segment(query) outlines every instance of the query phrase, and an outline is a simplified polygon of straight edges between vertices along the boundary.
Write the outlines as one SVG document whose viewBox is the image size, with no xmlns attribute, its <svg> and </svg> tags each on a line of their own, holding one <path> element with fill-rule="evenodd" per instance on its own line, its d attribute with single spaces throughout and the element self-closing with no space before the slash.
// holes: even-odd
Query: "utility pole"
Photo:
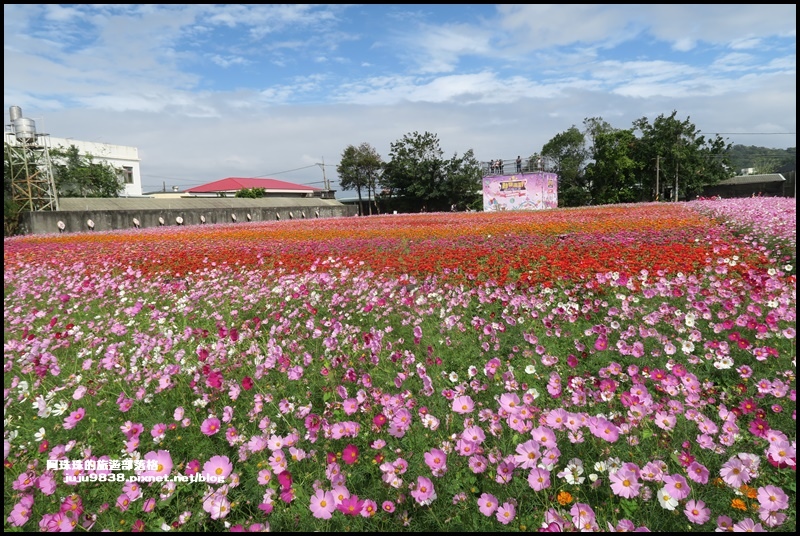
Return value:
<svg viewBox="0 0 800 536">
<path fill-rule="evenodd" d="M 330 190 L 330 186 L 327 179 L 326 174 L 324 161 L 324 157 L 322 157 L 322 163 L 317 165 L 320 165 L 322 169 L 323 175 L 323 183 L 324 187 L 326 190 Z"/>
<path fill-rule="evenodd" d="M 656 160 L 656 179 L 655 200 L 659 202 L 660 196 L 659 184 L 660 160 L 660 155 L 657 155 Z"/>
</svg>

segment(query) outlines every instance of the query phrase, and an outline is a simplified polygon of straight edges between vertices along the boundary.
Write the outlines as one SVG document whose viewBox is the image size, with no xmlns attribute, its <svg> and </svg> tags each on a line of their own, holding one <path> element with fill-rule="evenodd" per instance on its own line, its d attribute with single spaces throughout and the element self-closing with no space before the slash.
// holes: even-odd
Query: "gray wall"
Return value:
<svg viewBox="0 0 800 536">
<path fill-rule="evenodd" d="M 141 228 L 162 227 L 159 217 L 164 220 L 164 226 L 177 226 L 176 218 L 182 218 L 182 225 L 202 225 L 201 216 L 205 218 L 205 225 L 211 225 L 217 223 L 233 223 L 232 215 L 236 217 L 236 222 L 289 220 L 294 219 L 307 219 L 356 216 L 357 207 L 340 204 L 326 205 L 321 206 L 277 207 L 251 206 L 233 206 L 222 208 L 179 207 L 175 208 L 101 209 L 71 210 L 23 212 L 20 230 L 21 234 L 36 234 L 80 232 L 91 231 L 86 221 L 92 220 L 94 224 L 93 231 L 104 231 L 135 228 L 134 218 L 138 220 Z M 58 222 L 63 222 L 64 230 L 59 229 Z"/>
</svg>

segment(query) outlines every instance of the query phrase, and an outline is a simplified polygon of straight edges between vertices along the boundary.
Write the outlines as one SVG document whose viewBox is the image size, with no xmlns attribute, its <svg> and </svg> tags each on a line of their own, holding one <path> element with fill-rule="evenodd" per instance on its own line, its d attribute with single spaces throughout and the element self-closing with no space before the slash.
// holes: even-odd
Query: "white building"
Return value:
<svg viewBox="0 0 800 536">
<path fill-rule="evenodd" d="M 74 145 L 81 155 L 91 155 L 95 163 L 106 163 L 119 170 L 119 174 L 125 189 L 119 193 L 120 197 L 142 197 L 142 184 L 140 168 L 140 160 L 138 154 L 138 148 L 134 147 L 75 140 L 68 138 L 62 138 L 50 137 L 50 148 L 57 148 L 66 149 Z"/>
<path fill-rule="evenodd" d="M 10 123 L 5 126 L 4 141 L 5 143 L 25 151 L 29 148 L 31 152 L 45 154 L 50 149 L 67 149 L 74 145 L 82 156 L 91 156 L 94 163 L 106 163 L 117 169 L 124 189 L 118 194 L 122 197 L 142 197 L 142 184 L 138 148 L 134 147 L 76 140 L 69 138 L 59 138 L 37 132 L 35 123 L 32 119 L 23 117 L 21 108 L 14 106 L 9 108 Z"/>
</svg>

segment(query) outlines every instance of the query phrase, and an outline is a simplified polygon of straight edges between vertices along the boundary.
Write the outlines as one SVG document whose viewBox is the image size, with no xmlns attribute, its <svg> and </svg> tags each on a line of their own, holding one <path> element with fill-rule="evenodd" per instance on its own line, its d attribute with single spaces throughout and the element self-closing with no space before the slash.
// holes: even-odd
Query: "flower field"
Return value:
<svg viewBox="0 0 800 536">
<path fill-rule="evenodd" d="M 439 213 L 267 222 L 6 238 L 4 242 L 4 502 L 6 531 L 568 531 L 791 531 L 796 525 L 796 216 L 794 199 L 752 198 L 500 213 Z"/>
</svg>

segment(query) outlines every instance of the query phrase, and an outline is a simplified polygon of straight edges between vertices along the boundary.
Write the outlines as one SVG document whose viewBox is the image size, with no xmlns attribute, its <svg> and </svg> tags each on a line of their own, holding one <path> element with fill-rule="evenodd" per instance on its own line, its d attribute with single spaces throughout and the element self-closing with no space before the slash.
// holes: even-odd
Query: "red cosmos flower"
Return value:
<svg viewBox="0 0 800 536">
<path fill-rule="evenodd" d="M 242 388 L 246 391 L 248 391 L 252 389 L 254 385 L 254 383 L 251 377 L 247 376 L 245 376 L 242 380 L 241 385 L 242 383 Z"/>
</svg>

